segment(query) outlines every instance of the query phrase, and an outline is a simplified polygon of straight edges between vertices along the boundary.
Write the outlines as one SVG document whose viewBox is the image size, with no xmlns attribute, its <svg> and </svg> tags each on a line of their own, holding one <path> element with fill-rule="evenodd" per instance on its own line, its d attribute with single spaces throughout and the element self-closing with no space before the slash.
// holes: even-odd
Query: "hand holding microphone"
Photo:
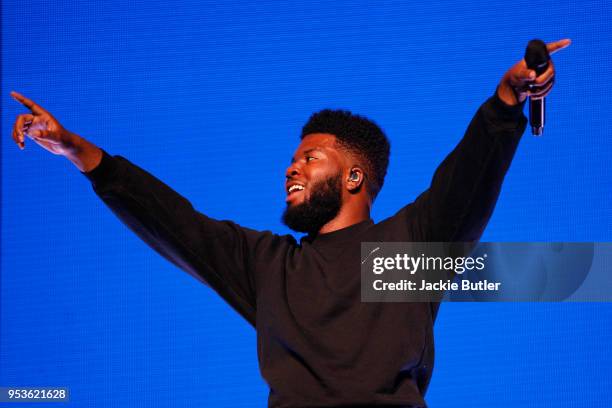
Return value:
<svg viewBox="0 0 612 408">
<path fill-rule="evenodd" d="M 549 56 L 570 45 L 571 41 L 567 39 L 545 44 L 539 40 L 533 40 L 529 43 L 524 58 L 506 72 L 498 88 L 498 95 L 507 105 L 515 105 L 523 102 L 526 98 L 530 96 L 530 120 L 532 127 L 532 132 L 537 135 L 542 133 L 544 122 L 544 105 L 543 98 L 550 93 L 554 83 L 555 68 Z"/>
</svg>

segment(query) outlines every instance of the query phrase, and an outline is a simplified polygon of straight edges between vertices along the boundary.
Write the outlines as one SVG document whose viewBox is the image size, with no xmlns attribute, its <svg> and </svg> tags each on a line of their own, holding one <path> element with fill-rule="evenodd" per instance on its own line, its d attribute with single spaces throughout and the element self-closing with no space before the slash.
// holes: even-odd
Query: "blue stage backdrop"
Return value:
<svg viewBox="0 0 612 408">
<path fill-rule="evenodd" d="M 399 2 L 313 1 L 112 1 L 106 2 L 9 0 L 2 3 L 2 177 L 0 386 L 68 386 L 73 407 L 266 406 L 268 389 L 258 372 L 255 331 L 205 286 L 159 257 L 127 230 L 94 195 L 88 181 L 67 160 L 51 155 L 27 139 L 24 152 L 10 140 L 12 122 L 24 109 L 8 96 L 13 89 L 41 103 L 71 130 L 149 170 L 191 200 L 198 209 L 215 218 L 233 220 L 245 226 L 288 233 L 279 220 L 284 206 L 284 171 L 299 140 L 300 128 L 312 112 L 325 108 L 346 108 L 376 120 L 392 139 L 392 157 L 386 184 L 375 206 L 374 219 L 380 220 L 414 199 L 427 186 L 436 167 L 459 140 L 474 112 L 494 91 L 503 73 L 521 57 L 529 39 L 573 39 L 573 45 L 554 56 L 558 74 L 555 90 L 548 99 L 548 121 L 543 138 L 525 133 L 483 241 L 612 241 L 611 186 L 612 118 L 610 111 L 612 16 L 610 2 L 580 1 Z M 495 407 L 608 406 L 612 359 L 612 306 L 605 304 L 443 304 L 436 326 L 436 366 L 427 397 L 431 407 Z"/>
</svg>

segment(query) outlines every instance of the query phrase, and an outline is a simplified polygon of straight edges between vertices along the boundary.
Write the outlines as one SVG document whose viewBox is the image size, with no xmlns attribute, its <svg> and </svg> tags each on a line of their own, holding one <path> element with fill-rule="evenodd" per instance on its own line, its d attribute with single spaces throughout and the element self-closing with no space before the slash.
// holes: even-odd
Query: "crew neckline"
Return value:
<svg viewBox="0 0 612 408">
<path fill-rule="evenodd" d="M 368 219 L 338 230 L 322 234 L 318 233 L 314 235 L 306 235 L 303 239 L 309 242 L 313 245 L 336 243 L 341 243 L 353 238 L 358 234 L 374 224 L 373 219 Z"/>
</svg>

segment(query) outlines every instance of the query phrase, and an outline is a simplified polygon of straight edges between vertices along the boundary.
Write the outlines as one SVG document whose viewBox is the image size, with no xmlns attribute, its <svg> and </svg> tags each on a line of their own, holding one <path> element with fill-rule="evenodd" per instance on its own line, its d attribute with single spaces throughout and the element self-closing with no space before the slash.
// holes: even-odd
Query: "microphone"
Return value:
<svg viewBox="0 0 612 408">
<path fill-rule="evenodd" d="M 546 45 L 542 40 L 534 39 L 529 42 L 527 46 L 524 58 L 528 68 L 536 72 L 536 77 L 542 74 L 548 68 L 549 64 L 550 56 L 547 50 Z M 535 100 L 529 99 L 529 113 L 530 123 L 532 130 L 532 134 L 537 136 L 542 135 L 545 121 L 545 98 Z"/>
</svg>

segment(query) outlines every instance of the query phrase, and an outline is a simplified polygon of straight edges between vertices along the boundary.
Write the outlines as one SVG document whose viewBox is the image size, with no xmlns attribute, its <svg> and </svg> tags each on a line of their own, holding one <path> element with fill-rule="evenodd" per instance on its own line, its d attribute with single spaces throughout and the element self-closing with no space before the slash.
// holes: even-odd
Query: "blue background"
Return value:
<svg viewBox="0 0 612 408">
<path fill-rule="evenodd" d="M 3 1 L 1 115 L 2 180 L 0 386 L 69 386 L 73 407 L 266 406 L 267 388 L 257 369 L 255 331 L 206 287 L 154 254 L 113 217 L 93 193 L 87 180 L 64 158 L 53 156 L 27 139 L 23 153 L 11 141 L 10 132 L 15 116 L 26 111 L 8 96 L 14 89 L 42 104 L 65 126 L 114 154 L 120 154 L 148 170 L 189 198 L 201 212 L 254 228 L 288 233 L 279 221 L 284 205 L 283 174 L 298 141 L 300 129 L 311 113 L 325 107 L 349 109 L 375 119 L 393 142 L 387 182 L 374 207 L 375 221 L 391 215 L 426 188 L 437 165 L 457 143 L 477 107 L 492 93 L 504 72 L 522 57 L 527 40 L 572 38 L 572 46 L 554 56 L 558 73 L 556 88 L 548 99 L 548 121 L 543 138 L 524 135 L 483 241 L 612 241 L 610 158 L 612 151 L 610 97 L 612 58 L 607 48 L 612 41 L 610 2 L 546 1 L 431 2 L 213 1 Z M 607 406 L 612 360 L 612 306 L 608 304 L 488 304 L 443 304 L 436 326 L 436 369 L 426 398 L 432 407 L 553 406 Z"/>
</svg>

